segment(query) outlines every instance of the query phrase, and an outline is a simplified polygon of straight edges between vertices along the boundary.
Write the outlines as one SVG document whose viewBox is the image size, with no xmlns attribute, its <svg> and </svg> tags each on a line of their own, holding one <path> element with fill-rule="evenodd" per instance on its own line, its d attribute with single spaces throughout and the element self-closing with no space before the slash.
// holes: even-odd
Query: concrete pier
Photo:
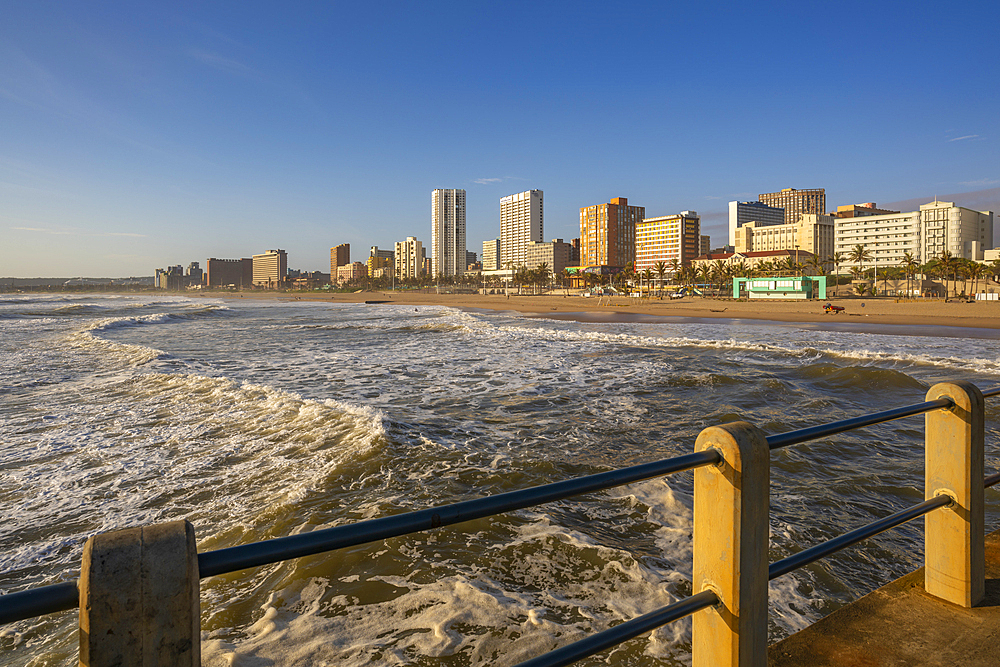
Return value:
<svg viewBox="0 0 1000 667">
<path fill-rule="evenodd" d="M 985 597 L 975 607 L 967 608 L 933 597 L 924 591 L 924 568 L 919 569 L 871 593 L 799 632 L 769 647 L 768 664 L 772 667 L 900 667 L 904 666 L 995 667 L 1000 664 L 1000 529 L 985 537 L 986 568 Z"/>
</svg>

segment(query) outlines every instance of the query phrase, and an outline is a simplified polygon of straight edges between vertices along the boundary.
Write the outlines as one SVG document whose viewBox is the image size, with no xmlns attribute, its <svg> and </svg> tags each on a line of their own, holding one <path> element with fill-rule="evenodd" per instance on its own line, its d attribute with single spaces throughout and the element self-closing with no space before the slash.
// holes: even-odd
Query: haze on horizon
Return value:
<svg viewBox="0 0 1000 667">
<path fill-rule="evenodd" d="M 331 245 L 352 243 L 352 260 L 411 235 L 429 242 L 431 189 L 466 188 L 468 250 L 480 253 L 482 241 L 498 235 L 498 198 L 534 187 L 545 191 L 545 239 L 578 236 L 578 208 L 622 195 L 654 216 L 696 209 L 715 246 L 725 240 L 726 202 L 784 188 L 826 187 L 828 207 L 869 201 L 907 211 L 935 196 L 971 208 L 1000 212 L 1000 54 L 983 29 L 1000 21 L 1000 4 L 981 2 L 953 4 L 797 3 L 678 5 L 655 3 L 381 3 L 286 5 L 41 2 L 8 4 L 0 31 L 0 277 L 151 275 L 156 267 L 285 248 L 291 268 L 327 270 Z"/>
</svg>

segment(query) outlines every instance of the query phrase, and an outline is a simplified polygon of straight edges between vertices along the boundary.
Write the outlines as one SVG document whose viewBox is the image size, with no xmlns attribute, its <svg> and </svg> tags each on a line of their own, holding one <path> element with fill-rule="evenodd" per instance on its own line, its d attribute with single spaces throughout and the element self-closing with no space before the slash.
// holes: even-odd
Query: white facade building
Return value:
<svg viewBox="0 0 1000 667">
<path fill-rule="evenodd" d="M 516 267 L 526 263 L 526 248 L 530 241 L 543 242 L 543 192 L 539 190 L 531 190 L 506 196 L 500 199 L 500 269 L 506 269 L 511 262 Z"/>
<path fill-rule="evenodd" d="M 396 275 L 400 278 L 414 278 L 423 275 L 423 250 L 422 243 L 414 237 L 407 237 L 406 241 L 396 242 L 394 246 L 394 267 Z"/>
<path fill-rule="evenodd" d="M 432 193 L 431 250 L 432 270 L 433 275 L 457 276 L 465 273 L 466 261 L 466 191 L 462 189 L 435 189 Z"/>
<path fill-rule="evenodd" d="M 992 211 L 981 212 L 956 206 L 951 202 L 934 201 L 920 206 L 920 211 L 836 219 L 836 251 L 846 257 L 857 246 L 863 246 L 873 258 L 865 263 L 865 267 L 880 266 L 902 266 L 904 253 L 910 253 L 918 263 L 923 264 L 941 256 L 946 249 L 952 256 L 978 261 L 984 259 L 984 251 L 993 245 Z M 840 268 L 850 268 L 857 264 L 845 259 Z"/>
</svg>

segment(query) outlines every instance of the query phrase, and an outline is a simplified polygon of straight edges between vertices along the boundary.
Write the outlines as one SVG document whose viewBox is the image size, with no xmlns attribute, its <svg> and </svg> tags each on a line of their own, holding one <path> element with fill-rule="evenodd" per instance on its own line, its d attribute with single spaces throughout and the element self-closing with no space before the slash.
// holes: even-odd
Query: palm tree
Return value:
<svg viewBox="0 0 1000 667">
<path fill-rule="evenodd" d="M 944 250 L 937 260 L 937 264 L 942 273 L 943 277 L 947 278 L 949 272 L 953 274 L 953 283 L 957 281 L 957 273 L 958 263 L 955 258 L 948 250 Z M 947 281 L 946 283 L 946 300 L 947 298 Z"/>
<path fill-rule="evenodd" d="M 839 276 L 840 278 L 839 268 L 840 264 L 845 260 L 845 256 L 841 252 L 836 252 L 827 258 L 826 262 L 833 265 L 833 274 L 838 294 L 839 292 Z"/>
<path fill-rule="evenodd" d="M 864 262 L 873 258 L 870 250 L 859 244 L 854 247 L 848 254 L 849 261 L 856 263 L 858 271 L 857 274 L 852 270 L 856 278 L 863 275 L 864 271 Z"/>
<path fill-rule="evenodd" d="M 919 266 L 914 255 L 908 251 L 903 254 L 902 266 L 906 274 L 907 282 L 907 297 L 912 296 L 911 279 L 916 272 L 916 270 Z"/>
<path fill-rule="evenodd" d="M 659 282 L 659 296 L 662 300 L 662 293 L 664 277 L 667 271 L 667 266 L 663 261 L 659 261 L 653 267 L 656 272 L 658 276 Z"/>
<path fill-rule="evenodd" d="M 974 279 L 973 290 L 973 296 L 978 292 L 978 285 L 980 278 L 986 274 L 987 270 L 986 266 L 977 262 L 971 262 L 969 265 L 967 270 L 970 278 Z"/>
<path fill-rule="evenodd" d="M 642 277 L 645 279 L 647 287 L 647 295 L 651 297 L 651 286 L 653 273 L 651 269 L 647 267 L 642 273 Z"/>
<path fill-rule="evenodd" d="M 543 285 L 543 287 L 548 285 L 551 272 L 547 263 L 543 262 L 544 263 L 539 264 L 536 270 L 537 274 L 538 281 Z"/>
</svg>

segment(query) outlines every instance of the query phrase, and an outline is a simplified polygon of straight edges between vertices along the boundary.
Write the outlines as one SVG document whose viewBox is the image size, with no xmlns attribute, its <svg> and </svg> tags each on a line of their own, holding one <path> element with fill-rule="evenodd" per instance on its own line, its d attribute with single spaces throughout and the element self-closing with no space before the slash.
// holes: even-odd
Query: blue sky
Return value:
<svg viewBox="0 0 1000 667">
<path fill-rule="evenodd" d="M 498 235 L 499 197 L 532 188 L 545 190 L 545 238 L 578 236 L 578 208 L 622 195 L 654 216 L 696 209 L 716 244 L 725 238 L 726 202 L 788 187 L 826 187 L 828 207 L 870 200 L 883 204 L 949 195 L 960 205 L 1000 212 L 1000 52 L 990 31 L 1000 22 L 1000 3 L 584 3 L 339 3 L 142 3 L 44 2 L 7 2 L 0 23 L 0 276 L 150 276 L 156 267 L 285 248 L 292 268 L 328 270 L 330 246 L 348 241 L 355 260 L 410 235 L 430 239 L 430 193 L 433 188 L 466 188 L 468 249 L 480 253 L 482 241 Z"/>
</svg>

